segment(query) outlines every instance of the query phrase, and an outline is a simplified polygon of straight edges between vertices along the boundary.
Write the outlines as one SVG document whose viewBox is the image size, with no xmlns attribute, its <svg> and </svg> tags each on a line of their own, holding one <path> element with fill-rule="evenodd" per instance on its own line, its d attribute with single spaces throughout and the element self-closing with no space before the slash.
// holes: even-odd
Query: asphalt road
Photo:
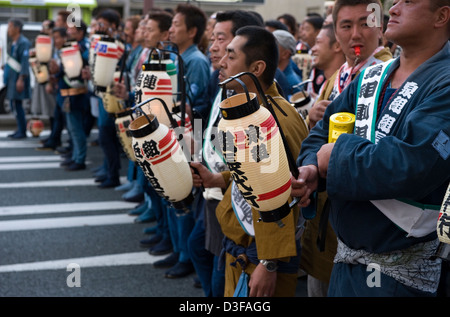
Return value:
<svg viewBox="0 0 450 317">
<path fill-rule="evenodd" d="M 193 275 L 178 279 L 168 279 L 164 277 L 165 269 L 155 269 L 151 263 L 165 256 L 152 256 L 139 246 L 139 240 L 149 237 L 142 231 L 156 223 L 137 224 L 133 222 L 135 218 L 126 213 L 138 204 L 126 202 L 121 198 L 123 193 L 110 189 L 98 189 L 90 170 L 102 163 L 103 155 L 99 146 L 88 146 L 87 169 L 82 171 L 69 172 L 59 167 L 61 157 L 51 151 L 36 151 L 40 138 L 29 137 L 23 140 L 11 140 L 5 136 L 13 130 L 2 129 L 0 138 L 0 296 L 17 297 L 186 297 L 204 297 L 202 290 L 193 287 Z M 121 174 L 126 175 L 127 160 L 123 157 Z M 93 131 L 89 141 L 95 140 L 97 131 Z M 49 132 L 43 131 L 42 138 Z"/>
</svg>

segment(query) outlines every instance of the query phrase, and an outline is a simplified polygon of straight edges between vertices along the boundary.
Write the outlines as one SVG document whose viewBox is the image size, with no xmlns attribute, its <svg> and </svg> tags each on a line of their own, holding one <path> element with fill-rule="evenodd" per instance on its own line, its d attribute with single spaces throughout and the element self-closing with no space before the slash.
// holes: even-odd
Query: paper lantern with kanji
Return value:
<svg viewBox="0 0 450 317">
<path fill-rule="evenodd" d="M 172 90 L 173 99 L 177 100 L 176 99 L 175 95 L 176 96 L 178 92 L 178 75 L 177 68 L 173 61 L 170 57 L 170 53 L 168 52 L 162 52 L 161 55 L 156 53 L 152 53 L 152 58 L 150 62 L 152 64 L 156 64 L 161 63 L 166 65 L 166 71 L 169 76 L 171 80 Z"/>
<path fill-rule="evenodd" d="M 136 81 L 135 98 L 135 103 L 138 104 L 146 100 L 153 98 L 159 98 L 163 100 L 169 109 L 170 112 L 174 106 L 172 92 L 172 85 L 170 77 L 166 71 L 166 64 L 160 63 L 150 63 L 146 64 L 143 64 L 141 73 Z M 145 105 L 141 108 L 143 112 L 156 116 L 159 122 L 167 126 L 171 126 L 171 120 L 168 116 L 161 102 L 152 102 Z"/>
<path fill-rule="evenodd" d="M 41 34 L 36 37 L 36 39 L 35 48 L 37 60 L 41 63 L 48 63 L 52 57 L 52 41 L 50 36 L 45 34 Z"/>
<path fill-rule="evenodd" d="M 160 124 L 154 115 L 147 115 L 145 114 L 132 121 L 129 127 L 132 137 L 132 143 L 134 154 L 138 163 L 152 186 L 159 195 L 171 203 L 176 209 L 182 209 L 189 205 L 192 201 L 192 194 L 191 194 L 193 183 L 189 164 L 185 155 L 180 145 L 175 136 L 174 131 L 163 124 Z"/>
<path fill-rule="evenodd" d="M 114 75 L 118 61 L 118 50 L 116 42 L 113 38 L 106 37 L 102 37 L 97 43 L 95 51 L 96 56 L 94 68 L 93 81 L 97 91 L 102 92 L 106 92 L 108 86 L 112 83 Z"/>
<path fill-rule="evenodd" d="M 291 186 L 289 164 L 281 135 L 275 119 L 267 109 L 259 105 L 258 99 L 255 93 L 242 93 L 230 97 L 222 101 L 220 108 L 222 118 L 218 125 L 220 145 L 222 149 L 223 156 L 230 170 L 233 179 L 247 202 L 255 209 L 261 211 L 272 211 L 285 206 L 290 198 Z"/>
<path fill-rule="evenodd" d="M 129 127 L 130 124 L 133 120 L 133 113 L 134 111 L 130 108 L 126 108 L 115 113 L 115 124 L 117 136 L 128 159 L 135 162 L 136 160 L 133 150 L 132 143 L 132 136 Z"/>
</svg>

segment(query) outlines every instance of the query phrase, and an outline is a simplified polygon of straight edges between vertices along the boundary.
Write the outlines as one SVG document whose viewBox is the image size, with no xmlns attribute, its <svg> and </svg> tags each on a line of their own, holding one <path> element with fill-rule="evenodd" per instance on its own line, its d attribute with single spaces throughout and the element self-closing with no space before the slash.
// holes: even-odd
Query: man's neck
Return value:
<svg viewBox="0 0 450 317">
<path fill-rule="evenodd" d="M 184 42 L 178 45 L 178 49 L 180 54 L 184 53 L 193 43 L 194 45 L 193 41 L 187 41 L 185 42 Z"/>
<path fill-rule="evenodd" d="M 393 88 L 399 88 L 407 78 L 410 75 L 421 65 L 441 50 L 446 43 L 446 41 L 442 41 L 441 43 L 433 45 L 424 45 L 420 46 L 416 45 L 413 47 L 406 46 L 402 46 L 402 52 L 400 56 L 400 64 L 398 68 L 395 72 L 392 79 L 391 84 Z"/>
<path fill-rule="evenodd" d="M 329 79 L 345 62 L 345 58 L 337 57 L 333 59 L 332 60 L 329 64 L 324 67 L 324 75 L 326 79 Z"/>
<path fill-rule="evenodd" d="M 278 68 L 282 71 L 284 71 L 286 69 L 290 62 L 290 60 L 281 60 L 279 64 L 278 63 Z"/>
<path fill-rule="evenodd" d="M 17 41 L 19 39 L 20 35 L 20 33 L 16 34 L 12 36 L 11 35 L 11 39 L 13 43 Z"/>
</svg>

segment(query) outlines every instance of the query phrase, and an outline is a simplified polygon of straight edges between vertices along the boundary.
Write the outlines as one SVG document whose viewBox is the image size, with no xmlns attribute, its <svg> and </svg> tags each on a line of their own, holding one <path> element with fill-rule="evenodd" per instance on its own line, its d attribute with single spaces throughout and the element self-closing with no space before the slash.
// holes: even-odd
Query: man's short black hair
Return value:
<svg viewBox="0 0 450 317">
<path fill-rule="evenodd" d="M 278 65 L 278 45 L 274 35 L 263 27 L 255 26 L 246 26 L 237 30 L 236 35 L 246 37 L 247 41 L 241 49 L 246 56 L 246 66 L 250 66 L 254 62 L 260 60 L 264 61 L 266 65 L 266 68 L 260 79 L 265 85 L 269 86 L 273 83 Z"/>
<path fill-rule="evenodd" d="M 12 23 L 13 26 L 19 29 L 20 32 L 22 32 L 23 26 L 23 21 L 22 21 L 18 19 L 13 18 L 9 20 L 9 23 Z"/>
<path fill-rule="evenodd" d="M 194 38 L 194 43 L 199 44 L 206 28 L 206 24 L 208 19 L 204 11 L 197 7 L 193 5 L 187 4 L 179 4 L 174 12 L 179 13 L 184 15 L 186 25 L 188 30 L 192 29 L 194 27 L 198 28 L 196 34 Z"/>
<path fill-rule="evenodd" d="M 263 27 L 263 24 L 259 18 L 253 13 L 248 11 L 240 10 L 227 10 L 229 11 L 220 12 L 216 14 L 216 22 L 220 22 L 231 21 L 232 23 L 232 27 L 231 32 L 234 37 L 238 29 L 244 26 L 252 25 L 259 26 Z"/>
<path fill-rule="evenodd" d="M 96 17 L 97 20 L 101 18 L 107 21 L 111 24 L 114 24 L 117 29 L 120 25 L 121 19 L 120 15 L 116 10 L 112 9 L 106 9 L 99 12 Z"/>
</svg>

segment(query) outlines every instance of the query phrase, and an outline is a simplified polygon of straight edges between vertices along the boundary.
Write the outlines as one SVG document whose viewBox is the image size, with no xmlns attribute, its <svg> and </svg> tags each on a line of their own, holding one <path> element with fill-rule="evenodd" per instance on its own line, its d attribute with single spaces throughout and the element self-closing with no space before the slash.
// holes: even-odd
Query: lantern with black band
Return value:
<svg viewBox="0 0 450 317">
<path fill-rule="evenodd" d="M 137 161 L 150 183 L 157 193 L 171 204 L 174 208 L 188 212 L 193 201 L 192 189 L 193 185 L 191 171 L 186 157 L 182 150 L 173 130 L 163 124 L 160 124 L 154 115 L 143 112 L 143 115 L 137 118 L 130 123 L 129 127 L 132 137 L 133 150 Z M 177 121 L 170 116 L 170 112 L 164 100 L 160 98 L 151 98 L 140 103 L 132 108 L 134 110 L 140 108 L 146 104 L 154 101 L 161 102 L 171 121 L 173 127 L 177 126 Z"/>
<path fill-rule="evenodd" d="M 257 79 L 252 73 L 244 72 L 229 78 L 218 85 L 222 87 L 223 100 L 220 106 L 222 118 L 218 125 L 219 131 L 219 136 L 225 160 L 231 172 L 232 177 L 248 204 L 259 212 L 262 222 L 275 222 L 281 227 L 285 225 L 280 221 L 289 214 L 291 209 L 298 203 L 299 199 L 295 198 L 289 205 L 288 201 L 291 187 L 290 172 L 297 178 L 298 170 L 271 103 L 278 106 L 271 96 L 269 103 Z M 232 81 L 236 81 L 244 88 L 244 93 L 239 94 L 226 98 L 226 84 Z M 243 81 L 238 78 L 245 75 L 249 76 L 254 82 L 259 94 L 250 93 Z M 267 167 L 269 163 L 278 162 L 277 170 L 266 173 L 261 172 L 265 167 L 267 172 L 275 166 Z M 264 107 L 259 106 L 258 95 L 262 101 Z M 273 172 L 277 172 L 277 178 L 273 179 Z M 256 144 L 250 144 L 257 140 Z M 279 151 L 270 151 L 274 149 Z"/>
</svg>

